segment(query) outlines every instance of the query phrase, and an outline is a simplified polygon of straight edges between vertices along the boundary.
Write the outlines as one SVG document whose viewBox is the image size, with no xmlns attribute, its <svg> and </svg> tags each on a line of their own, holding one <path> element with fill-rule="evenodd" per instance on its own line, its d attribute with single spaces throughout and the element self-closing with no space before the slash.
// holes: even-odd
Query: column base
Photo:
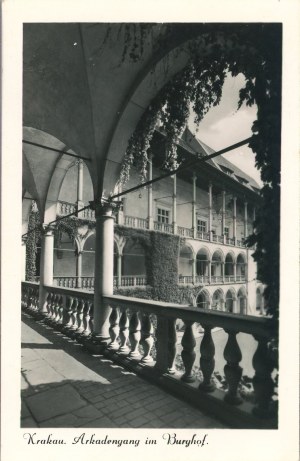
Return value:
<svg viewBox="0 0 300 461">
<path fill-rule="evenodd" d="M 93 335 L 87 339 L 84 343 L 85 348 L 91 353 L 94 354 L 102 354 L 107 347 L 108 345 L 111 341 L 110 337 L 103 337 L 99 335 Z"/>
</svg>

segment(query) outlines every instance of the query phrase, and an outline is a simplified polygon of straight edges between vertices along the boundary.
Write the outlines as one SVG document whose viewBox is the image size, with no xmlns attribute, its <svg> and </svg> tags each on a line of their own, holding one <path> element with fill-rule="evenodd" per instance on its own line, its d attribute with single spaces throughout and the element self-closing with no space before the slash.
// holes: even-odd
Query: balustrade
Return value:
<svg viewBox="0 0 300 461">
<path fill-rule="evenodd" d="M 245 351 L 240 349 L 236 336 L 240 332 L 253 336 L 259 344 L 253 358 L 253 366 L 255 373 L 253 380 L 253 385 L 255 396 L 254 403 L 247 402 L 248 408 L 252 408 L 255 420 L 274 417 L 272 399 L 274 391 L 274 383 L 272 377 L 274 365 L 269 356 L 268 344 L 272 337 L 274 325 L 271 319 L 260 317 L 255 317 L 204 309 L 121 296 L 104 296 L 104 302 L 111 306 L 110 323 L 110 333 L 111 341 L 104 353 L 111 354 L 112 359 L 117 356 L 123 365 L 143 363 L 147 371 L 149 377 L 152 372 L 153 377 L 159 375 L 176 385 L 176 392 L 184 391 L 183 383 L 191 388 L 196 399 L 197 393 L 210 392 L 210 399 L 220 399 L 217 395 L 223 395 L 224 404 L 228 405 L 227 413 L 232 405 L 245 411 L 243 405 L 239 406 L 243 400 L 238 391 L 242 370 L 239 364 Z M 75 290 L 54 286 L 45 286 L 47 310 L 46 318 L 51 319 L 52 327 L 63 330 L 65 334 L 80 342 L 88 341 L 93 329 L 93 294 L 82 290 Z M 226 345 L 223 352 L 226 363 L 224 370 L 227 386 L 227 392 L 216 393 L 213 375 L 215 363 L 214 327 L 223 328 L 228 336 Z M 22 307 L 33 315 L 37 310 L 39 285 L 33 282 L 22 282 Z M 181 341 L 181 345 L 177 343 L 176 320 L 181 319 L 184 323 L 184 331 Z M 199 341 L 195 339 L 194 328 L 195 324 L 200 324 L 203 332 Z M 195 362 L 197 348 L 199 347 L 201 379 L 197 370 L 198 366 Z M 180 371 L 175 364 L 181 346 L 182 366 Z"/>
</svg>

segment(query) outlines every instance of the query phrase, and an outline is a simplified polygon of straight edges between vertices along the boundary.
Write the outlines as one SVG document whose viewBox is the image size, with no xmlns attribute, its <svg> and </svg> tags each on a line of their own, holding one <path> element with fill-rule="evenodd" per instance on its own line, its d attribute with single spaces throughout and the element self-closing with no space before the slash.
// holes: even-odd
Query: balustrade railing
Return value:
<svg viewBox="0 0 300 461">
<path fill-rule="evenodd" d="M 228 407 L 222 407 L 222 414 L 230 414 L 230 408 L 237 408 L 243 401 L 238 389 L 242 374 L 240 363 L 243 355 L 248 350 L 241 350 L 235 335 L 242 333 L 253 336 L 258 343 L 252 361 L 255 374 L 253 379 L 254 397 L 253 402 L 241 407 L 241 412 L 246 411 L 247 417 L 252 418 L 248 408 L 252 408 L 252 414 L 261 418 L 275 417 L 273 398 L 275 384 L 272 377 L 274 366 L 268 347 L 275 330 L 271 319 L 260 317 L 253 317 L 148 300 L 118 296 L 103 296 L 104 305 L 110 308 L 109 329 L 111 341 L 105 350 L 113 352 L 112 360 L 117 360 L 125 365 L 142 363 L 146 368 L 138 368 L 152 377 L 159 376 L 179 393 L 186 393 L 186 388 L 180 383 L 192 384 L 189 393 L 191 398 L 203 403 L 203 393 L 212 393 L 209 400 L 216 412 L 216 404 L 221 405 L 221 400 L 225 401 Z M 46 294 L 46 310 L 43 320 L 58 330 L 82 343 L 93 337 L 93 295 L 87 292 L 52 286 L 45 286 Z M 215 345 L 212 330 L 216 327 L 223 329 L 227 334 L 227 340 L 223 353 L 226 363 L 224 369 L 227 392 L 217 391 L 213 375 L 215 364 Z M 31 282 L 22 282 L 22 307 L 34 315 L 38 312 L 39 285 Z M 184 324 L 184 333 L 180 341 L 176 331 L 176 322 L 179 318 Z M 200 324 L 203 330 L 202 339 L 199 346 L 195 336 L 195 326 Z M 181 348 L 182 370 L 175 369 L 175 359 Z M 196 347 L 199 347 L 200 357 L 199 364 L 195 369 Z M 201 370 L 200 374 L 195 373 L 197 369 Z"/>
<path fill-rule="evenodd" d="M 117 287 L 128 287 L 145 286 L 147 285 L 147 281 L 146 276 L 136 275 L 132 275 L 134 276 L 121 276 L 121 278 L 119 282 L 119 277 L 115 276 L 114 277 L 114 286 Z"/>
<path fill-rule="evenodd" d="M 224 281 L 227 282 L 235 282 L 235 278 L 234 275 L 225 275 L 224 277 Z"/>
<path fill-rule="evenodd" d="M 59 201 L 57 204 L 57 214 L 60 215 L 66 215 L 72 213 L 76 211 L 76 205 L 68 202 Z"/>
<path fill-rule="evenodd" d="M 56 286 L 68 288 L 80 288 L 92 290 L 94 289 L 94 277 L 82 276 L 83 277 L 71 276 L 55 276 L 54 278 L 53 276 L 53 281 Z"/>
<path fill-rule="evenodd" d="M 216 276 L 211 276 L 211 283 L 213 284 L 218 283 L 218 284 L 223 282 L 223 276 L 221 275 L 214 275 Z"/>
<path fill-rule="evenodd" d="M 210 240 L 210 236 L 208 232 L 203 232 L 197 231 L 196 235 L 197 239 L 208 241 Z"/>
<path fill-rule="evenodd" d="M 193 238 L 193 229 L 183 227 L 179 226 L 177 226 L 177 232 L 180 236 L 184 237 Z"/>
<path fill-rule="evenodd" d="M 173 233 L 173 226 L 172 224 L 162 223 L 155 221 L 154 224 L 154 230 L 156 230 L 162 232 L 169 233 Z"/>
<path fill-rule="evenodd" d="M 244 275 L 236 275 L 236 282 L 242 282 L 246 281 L 246 276 Z"/>
<path fill-rule="evenodd" d="M 145 229 L 148 229 L 148 220 L 146 219 L 130 216 L 126 215 L 124 219 L 124 225 L 130 227 Z"/>
</svg>

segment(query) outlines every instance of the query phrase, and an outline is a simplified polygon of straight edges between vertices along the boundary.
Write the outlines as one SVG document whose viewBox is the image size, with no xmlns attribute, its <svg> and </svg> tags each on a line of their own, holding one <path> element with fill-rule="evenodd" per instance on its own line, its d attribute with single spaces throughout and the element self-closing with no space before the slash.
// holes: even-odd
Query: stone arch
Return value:
<svg viewBox="0 0 300 461">
<path fill-rule="evenodd" d="M 247 264 L 246 255 L 243 253 L 239 253 L 236 259 L 236 273 L 237 277 L 246 277 L 246 272 Z"/>
<path fill-rule="evenodd" d="M 210 255 L 209 250 L 205 247 L 201 247 L 198 251 L 196 257 L 196 274 L 200 276 L 208 276 L 209 267 L 210 259 Z"/>
<path fill-rule="evenodd" d="M 256 310 L 262 314 L 264 313 L 264 307 L 265 309 L 264 300 L 264 288 L 262 285 L 258 285 L 256 289 Z"/>
<path fill-rule="evenodd" d="M 198 294 L 196 300 L 196 306 L 200 308 L 204 308 L 209 309 L 211 304 L 211 298 L 209 293 L 206 289 L 202 289 Z"/>
<path fill-rule="evenodd" d="M 94 276 L 95 264 L 95 259 L 96 237 L 96 233 L 94 232 L 90 232 L 86 239 L 84 241 L 82 248 L 82 276 L 85 277 L 92 277 Z"/>
<path fill-rule="evenodd" d="M 246 290 L 244 286 L 242 286 L 238 291 L 237 295 L 238 301 L 238 310 L 240 314 L 247 314 L 247 295 Z"/>
<path fill-rule="evenodd" d="M 191 276 L 193 272 L 193 267 L 192 267 L 194 259 L 194 253 L 193 249 L 189 244 L 185 244 L 180 250 L 179 256 L 178 271 L 179 276 Z"/>
<path fill-rule="evenodd" d="M 224 256 L 223 252 L 219 249 L 216 249 L 212 255 L 211 262 L 211 276 L 214 277 L 221 277 L 223 274 L 223 270 Z"/>
<path fill-rule="evenodd" d="M 227 276 L 232 276 L 234 275 L 234 271 L 235 257 L 233 252 L 228 252 L 225 257 L 224 271 L 224 275 Z"/>
<path fill-rule="evenodd" d="M 235 311 L 235 307 L 237 299 L 235 290 L 232 287 L 228 289 L 225 296 L 225 311 L 230 313 L 234 313 Z"/>
<path fill-rule="evenodd" d="M 126 276 L 133 275 L 146 275 L 146 252 L 144 242 L 140 239 L 127 238 L 125 245 L 123 249 L 122 266 L 122 275 Z"/>
<path fill-rule="evenodd" d="M 224 309 L 225 302 L 224 293 L 222 289 L 221 288 L 217 288 L 213 293 L 212 295 L 212 299 L 211 308 L 215 310 L 219 310 L 223 311 Z"/>
</svg>

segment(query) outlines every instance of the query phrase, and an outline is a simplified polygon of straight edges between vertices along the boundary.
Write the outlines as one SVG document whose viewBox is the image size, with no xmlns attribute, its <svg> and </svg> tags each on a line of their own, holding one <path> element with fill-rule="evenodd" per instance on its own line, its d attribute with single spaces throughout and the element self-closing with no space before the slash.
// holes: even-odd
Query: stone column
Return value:
<svg viewBox="0 0 300 461">
<path fill-rule="evenodd" d="M 153 192 L 152 185 L 151 183 L 148 187 L 148 227 L 151 231 L 153 228 Z M 148 165 L 149 163 L 148 175 L 148 179 L 149 181 L 153 179 L 153 172 L 152 159 L 152 155 L 150 155 Z"/>
<path fill-rule="evenodd" d="M 234 282 L 236 282 L 236 261 L 235 261 L 233 266 L 234 274 L 233 273 L 234 277 Z"/>
<path fill-rule="evenodd" d="M 225 245 L 226 243 L 225 229 L 226 223 L 226 193 L 224 189 L 222 192 L 222 229 L 223 241 Z"/>
<path fill-rule="evenodd" d="M 92 337 L 86 347 L 95 353 L 100 353 L 110 341 L 109 326 L 110 328 L 109 317 L 111 312 L 111 308 L 108 302 L 104 301 L 103 296 L 105 295 L 109 296 L 113 295 L 113 269 L 114 247 L 114 218 L 112 215 L 114 204 L 103 200 L 95 205 L 96 229 L 95 269 L 94 302 L 94 329 Z"/>
<path fill-rule="evenodd" d="M 21 249 L 21 281 L 25 281 L 26 279 L 26 250 L 27 236 L 23 237 L 22 236 Z"/>
<path fill-rule="evenodd" d="M 82 251 L 78 251 L 77 255 L 76 266 L 76 274 L 77 278 L 76 285 L 77 288 L 82 288 Z"/>
<path fill-rule="evenodd" d="M 221 263 L 221 270 L 223 284 L 225 281 L 225 263 L 223 260 Z"/>
<path fill-rule="evenodd" d="M 244 238 L 247 238 L 248 236 L 248 215 L 247 206 L 247 202 L 244 202 Z"/>
<path fill-rule="evenodd" d="M 77 190 L 77 211 L 82 208 L 83 208 L 84 205 L 83 200 L 83 162 L 80 158 L 78 161 L 78 171 Z M 79 214 L 77 213 L 78 218 L 80 216 L 80 212 Z"/>
<path fill-rule="evenodd" d="M 40 277 L 39 300 L 39 309 L 41 313 L 47 313 L 46 304 L 46 299 L 47 293 L 44 285 L 53 285 L 53 263 L 54 241 L 54 228 L 44 224 L 43 227 L 41 243 L 41 249 L 40 272 Z"/>
<path fill-rule="evenodd" d="M 256 209 L 257 208 L 253 207 L 253 233 L 254 231 L 254 227 L 255 229 L 254 223 L 256 219 Z"/>
<path fill-rule="evenodd" d="M 237 313 L 237 299 L 235 298 L 233 298 L 233 313 Z"/>
<path fill-rule="evenodd" d="M 236 240 L 237 236 L 236 232 L 237 226 L 237 221 L 236 208 L 236 204 L 237 198 L 235 197 L 233 197 L 233 235 L 235 246 L 236 244 Z"/>
<path fill-rule="evenodd" d="M 117 257 L 117 282 L 119 288 L 121 286 L 122 272 L 122 254 L 118 254 Z"/>
<path fill-rule="evenodd" d="M 192 280 L 194 285 L 195 283 L 195 281 L 197 273 L 197 269 L 196 264 L 197 266 L 197 260 L 196 256 L 193 256 L 192 267 Z"/>
<path fill-rule="evenodd" d="M 212 183 L 209 183 L 209 224 L 209 229 L 210 241 L 212 241 Z"/>
<path fill-rule="evenodd" d="M 194 172 L 192 178 L 193 189 L 192 187 L 192 224 L 193 238 L 196 238 L 197 234 L 197 229 L 196 210 L 196 185 L 197 177 Z"/>
<path fill-rule="evenodd" d="M 209 261 L 208 264 L 208 272 L 209 284 L 211 284 L 211 261 Z"/>
<path fill-rule="evenodd" d="M 175 173 L 172 177 L 173 179 L 173 219 L 173 233 L 176 234 L 177 234 L 177 198 L 176 194 L 177 184 L 177 177 Z"/>
</svg>

